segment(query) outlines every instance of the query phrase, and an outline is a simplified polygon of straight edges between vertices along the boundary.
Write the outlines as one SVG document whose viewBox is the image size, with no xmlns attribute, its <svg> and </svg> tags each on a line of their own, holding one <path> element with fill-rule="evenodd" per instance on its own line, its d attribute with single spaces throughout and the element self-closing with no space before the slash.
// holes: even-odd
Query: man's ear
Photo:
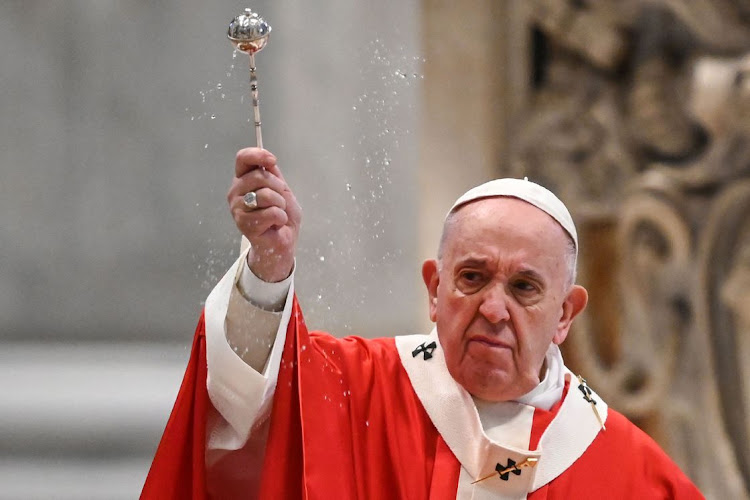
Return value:
<svg viewBox="0 0 750 500">
<path fill-rule="evenodd" d="M 553 338 L 553 342 L 559 345 L 564 341 L 568 334 L 573 320 L 579 313 L 583 311 L 586 306 L 588 299 L 588 294 L 585 288 L 579 285 L 573 285 L 569 291 L 562 305 L 562 313 L 558 322 L 556 335 Z"/>
<path fill-rule="evenodd" d="M 437 300 L 437 292 L 439 281 L 438 262 L 432 258 L 431 260 L 427 260 L 423 263 L 422 272 L 423 279 L 427 289 L 429 302 L 429 315 L 432 322 L 436 322 Z"/>
</svg>

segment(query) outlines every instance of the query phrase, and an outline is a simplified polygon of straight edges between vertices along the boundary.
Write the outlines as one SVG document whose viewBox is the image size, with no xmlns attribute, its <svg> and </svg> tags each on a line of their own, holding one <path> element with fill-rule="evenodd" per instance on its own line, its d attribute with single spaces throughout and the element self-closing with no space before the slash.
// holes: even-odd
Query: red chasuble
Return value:
<svg viewBox="0 0 750 500">
<path fill-rule="evenodd" d="M 206 383 L 207 371 L 204 315 L 199 320 L 193 341 L 189 362 L 174 406 L 154 458 L 141 495 L 141 499 L 185 500 L 206 498 L 205 450 L 206 420 L 210 403 Z"/>
<path fill-rule="evenodd" d="M 274 399 L 259 496 L 264 499 L 456 499 L 462 468 L 461 463 L 438 431 L 413 388 L 392 338 L 369 340 L 353 337 L 338 339 L 324 333 L 308 332 L 295 298 L 283 352 Z M 650 499 L 675 498 L 683 499 L 703 498 L 695 487 L 647 435 L 610 408 L 604 430 L 599 432 L 580 457 L 559 475 L 529 494 L 528 499 L 646 498 Z M 145 484 L 141 499 L 171 499 L 206 498 L 205 445 L 205 423 L 210 404 L 206 388 L 205 336 L 202 320 L 197 329 L 190 362 L 179 395 Z M 529 447 L 533 451 L 560 409 L 562 401 L 549 411 L 534 410 Z M 529 472 L 525 469 L 484 479 L 486 485 L 499 484 Z M 564 399 L 587 396 L 571 385 L 566 385 Z"/>
</svg>

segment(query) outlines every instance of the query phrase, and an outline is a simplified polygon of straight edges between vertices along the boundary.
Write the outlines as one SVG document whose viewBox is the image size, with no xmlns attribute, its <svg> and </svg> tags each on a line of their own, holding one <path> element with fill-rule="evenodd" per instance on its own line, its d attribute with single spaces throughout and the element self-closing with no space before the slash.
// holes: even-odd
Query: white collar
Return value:
<svg viewBox="0 0 750 500">
<path fill-rule="evenodd" d="M 571 380 L 569 392 L 554 419 L 544 432 L 536 450 L 532 451 L 528 447 L 534 411 L 534 407 L 518 402 L 496 403 L 498 411 L 504 413 L 505 424 L 496 427 L 491 440 L 485 433 L 471 395 L 452 378 L 446 367 L 444 355 L 435 330 L 431 334 L 396 337 L 396 345 L 401 361 L 415 391 L 431 420 L 453 453 L 472 478 L 477 479 L 492 474 L 497 463 L 505 463 L 510 459 L 517 463 L 531 457 L 540 459 L 536 468 L 529 469 L 507 481 L 502 481 L 496 477 L 481 483 L 483 488 L 492 488 L 514 496 L 533 491 L 553 480 L 576 461 L 596 437 L 601 427 L 590 405 L 575 388 L 574 375 L 563 365 L 559 366 L 564 380 Z M 606 422 L 607 406 L 592 390 L 589 395 L 595 402 L 601 419 Z M 432 348 L 428 358 L 425 348 Z M 541 396 L 534 391 L 530 398 Z M 551 378 L 558 378 L 550 371 Z M 546 388 L 541 393 L 549 392 Z"/>
<path fill-rule="evenodd" d="M 551 343 L 547 351 L 545 359 L 547 370 L 544 378 L 537 387 L 517 399 L 518 402 L 548 411 L 562 398 L 565 382 L 565 369 L 561 353 L 558 346 Z"/>
</svg>

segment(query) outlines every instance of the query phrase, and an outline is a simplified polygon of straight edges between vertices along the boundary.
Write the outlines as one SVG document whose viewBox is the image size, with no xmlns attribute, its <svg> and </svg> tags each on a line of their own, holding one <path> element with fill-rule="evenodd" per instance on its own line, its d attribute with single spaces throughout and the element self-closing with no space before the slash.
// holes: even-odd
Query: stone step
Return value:
<svg viewBox="0 0 750 500">
<path fill-rule="evenodd" d="M 151 460 L 151 456 L 122 459 L 90 460 L 73 459 L 18 459 L 0 456 L 0 500 L 76 500 L 85 499 L 108 500 L 130 500 L 138 498 Z"/>
<path fill-rule="evenodd" d="M 187 345 L 132 343 L 112 344 L 0 343 L 0 498 L 135 498 L 142 484 L 177 393 L 189 353 Z M 92 494 L 111 491 L 112 495 Z"/>
</svg>

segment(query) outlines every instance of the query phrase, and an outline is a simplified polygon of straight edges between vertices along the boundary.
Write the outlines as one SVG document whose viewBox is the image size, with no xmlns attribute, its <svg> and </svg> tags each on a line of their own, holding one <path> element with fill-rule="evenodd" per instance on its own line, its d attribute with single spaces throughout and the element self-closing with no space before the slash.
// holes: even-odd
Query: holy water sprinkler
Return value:
<svg viewBox="0 0 750 500">
<path fill-rule="evenodd" d="M 246 8 L 243 13 L 235 17 L 229 24 L 227 35 L 229 39 L 238 51 L 248 54 L 250 66 L 250 82 L 255 123 L 256 143 L 257 147 L 263 148 L 260 116 L 258 88 L 254 55 L 266 46 L 272 27 L 261 17 L 250 9 Z"/>
</svg>

